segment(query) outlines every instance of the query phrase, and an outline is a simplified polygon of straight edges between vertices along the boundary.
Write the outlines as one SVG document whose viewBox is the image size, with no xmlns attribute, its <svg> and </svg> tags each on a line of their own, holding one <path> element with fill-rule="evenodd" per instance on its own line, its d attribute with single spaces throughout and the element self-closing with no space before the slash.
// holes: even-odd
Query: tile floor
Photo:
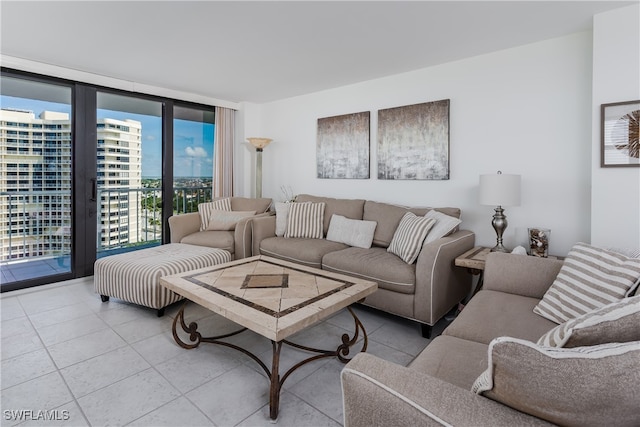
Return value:
<svg viewBox="0 0 640 427">
<path fill-rule="evenodd" d="M 263 370 L 250 358 L 228 347 L 206 344 L 192 350 L 185 350 L 175 344 L 171 332 L 171 323 L 181 303 L 167 308 L 164 318 L 157 318 L 155 311 L 113 299 L 104 304 L 94 292 L 92 277 L 52 285 L 2 294 L 0 299 L 1 323 L 1 426 L 42 426 L 272 426 L 268 416 L 269 383 Z M 322 359 L 306 365 L 293 373 L 284 383 L 277 426 L 340 426 L 343 419 L 339 372 L 344 365 L 335 359 Z M 368 352 L 403 365 L 408 364 L 430 341 L 421 337 L 420 328 L 416 323 L 357 305 L 356 312 L 370 335 Z M 341 334 L 354 331 L 352 317 L 344 310 L 330 318 L 292 337 L 292 341 L 321 348 L 334 348 Z M 191 303 L 186 310 L 187 321 L 198 320 L 201 330 L 232 331 L 235 325 Z M 230 340 L 249 349 L 270 365 L 271 347 L 268 340 L 248 330 Z M 284 346 L 281 358 L 281 372 L 305 357 L 307 353 Z M 447 325 L 444 319 L 435 328 L 434 337 Z"/>
</svg>

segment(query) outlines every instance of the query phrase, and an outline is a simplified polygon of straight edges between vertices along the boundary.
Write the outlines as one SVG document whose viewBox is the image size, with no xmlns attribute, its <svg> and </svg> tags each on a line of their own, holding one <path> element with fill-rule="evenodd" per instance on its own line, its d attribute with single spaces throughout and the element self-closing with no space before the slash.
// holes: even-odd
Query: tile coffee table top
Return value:
<svg viewBox="0 0 640 427">
<path fill-rule="evenodd" d="M 372 294 L 378 288 L 376 283 L 300 265 L 265 256 L 256 256 L 214 266 L 160 278 L 160 283 L 169 289 L 204 307 L 260 334 L 274 341 L 280 341 L 295 333 Z"/>
</svg>

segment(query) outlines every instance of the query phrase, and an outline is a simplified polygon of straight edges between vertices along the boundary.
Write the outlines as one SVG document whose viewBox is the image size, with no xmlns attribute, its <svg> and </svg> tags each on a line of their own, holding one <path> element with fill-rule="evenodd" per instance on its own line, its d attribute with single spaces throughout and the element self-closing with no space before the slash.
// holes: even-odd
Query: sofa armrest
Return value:
<svg viewBox="0 0 640 427">
<path fill-rule="evenodd" d="M 255 217 L 251 219 L 251 231 L 252 235 L 251 240 L 251 256 L 260 255 L 260 242 L 264 239 L 270 237 L 275 237 L 276 219 L 276 215 L 271 215 L 269 216 Z"/>
<path fill-rule="evenodd" d="M 252 242 L 253 238 L 252 221 L 257 218 L 271 216 L 275 214 L 272 212 L 265 212 L 257 215 L 241 219 L 236 225 L 234 233 L 234 237 L 235 251 L 234 255 L 235 259 L 240 259 L 252 256 Z"/>
<path fill-rule="evenodd" d="M 468 296 L 471 290 L 472 278 L 464 269 L 455 267 L 455 258 L 461 254 L 474 247 L 475 239 L 475 234 L 467 230 L 458 230 L 457 232 L 424 245 L 417 260 L 416 267 L 416 285 L 414 303 L 414 315 L 416 320 L 433 325 L 458 303 Z"/>
<path fill-rule="evenodd" d="M 561 260 L 503 253 L 492 252 L 487 256 L 484 273 L 483 289 L 499 291 L 519 295 L 541 299 L 556 277 L 563 263 Z"/>
<path fill-rule="evenodd" d="M 515 410 L 509 407 L 413 369 L 401 366 L 366 353 L 359 353 L 341 371 L 345 427 L 394 426 L 441 426 L 445 425 L 466 426 L 503 426 L 552 425 L 540 419 Z"/>
<path fill-rule="evenodd" d="M 178 243 L 186 236 L 194 233 L 200 231 L 200 216 L 198 212 L 194 212 L 183 214 L 170 216 L 168 220 L 170 231 L 170 243 Z"/>
</svg>

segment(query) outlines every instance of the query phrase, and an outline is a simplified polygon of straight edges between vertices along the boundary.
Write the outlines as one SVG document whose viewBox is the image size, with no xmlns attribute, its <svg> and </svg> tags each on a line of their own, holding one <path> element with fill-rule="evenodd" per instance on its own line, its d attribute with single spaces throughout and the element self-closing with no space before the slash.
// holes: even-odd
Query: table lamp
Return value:
<svg viewBox="0 0 640 427">
<path fill-rule="evenodd" d="M 505 174 L 498 170 L 497 174 L 480 175 L 479 196 L 479 202 L 483 205 L 497 206 L 492 221 L 492 225 L 496 232 L 497 236 L 497 245 L 490 250 L 493 252 L 510 252 L 503 245 L 503 234 L 508 224 L 502 206 L 520 206 L 520 193 L 521 175 Z"/>
</svg>

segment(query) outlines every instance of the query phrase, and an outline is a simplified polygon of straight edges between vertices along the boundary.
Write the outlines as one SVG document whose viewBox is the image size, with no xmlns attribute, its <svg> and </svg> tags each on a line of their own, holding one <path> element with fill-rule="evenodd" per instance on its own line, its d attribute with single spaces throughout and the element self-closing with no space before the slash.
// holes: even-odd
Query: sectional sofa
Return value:
<svg viewBox="0 0 640 427">
<path fill-rule="evenodd" d="M 408 211 L 420 217 L 430 212 L 431 208 L 412 208 L 360 199 L 341 199 L 304 194 L 296 196 L 296 206 L 305 203 L 323 206 L 321 224 L 315 239 L 288 236 L 278 229 L 288 222 L 278 210 L 285 204 L 276 204 L 276 216 L 250 218 L 253 255 L 262 254 L 310 266 L 378 282 L 378 291 L 365 299 L 364 304 L 393 314 L 417 321 L 422 325 L 423 335 L 429 337 L 432 326 L 470 293 L 472 277 L 463 269 L 454 266 L 454 259 L 474 246 L 475 236 L 473 232 L 459 229 L 457 225 L 442 237 L 429 239 L 429 233 L 414 262 L 406 262 L 394 253 L 387 251 L 404 216 Z M 358 240 L 363 236 L 356 233 L 353 243 L 346 238 L 362 225 L 370 230 L 369 241 L 362 244 Z M 445 214 L 448 219 L 460 217 L 460 208 L 435 208 L 436 213 Z M 343 226 L 336 232 L 331 226 L 332 220 L 340 219 Z"/>
<path fill-rule="evenodd" d="M 533 311 L 552 294 L 559 280 L 576 281 L 572 266 L 581 262 L 556 260 L 511 254 L 492 253 L 487 257 L 483 289 L 476 294 L 452 323 L 420 353 L 407 368 L 365 353 L 358 354 L 343 368 L 342 376 L 345 427 L 398 426 L 526 426 L 530 425 L 623 426 L 640 426 L 638 399 L 640 392 L 640 296 L 625 297 L 624 290 L 614 302 L 564 322 L 552 321 Z M 611 271 L 625 270 L 636 275 L 626 283 L 637 284 L 640 279 L 640 260 L 632 261 Z M 599 276 L 605 270 L 590 260 L 583 271 L 590 271 L 582 277 Z"/>
</svg>

